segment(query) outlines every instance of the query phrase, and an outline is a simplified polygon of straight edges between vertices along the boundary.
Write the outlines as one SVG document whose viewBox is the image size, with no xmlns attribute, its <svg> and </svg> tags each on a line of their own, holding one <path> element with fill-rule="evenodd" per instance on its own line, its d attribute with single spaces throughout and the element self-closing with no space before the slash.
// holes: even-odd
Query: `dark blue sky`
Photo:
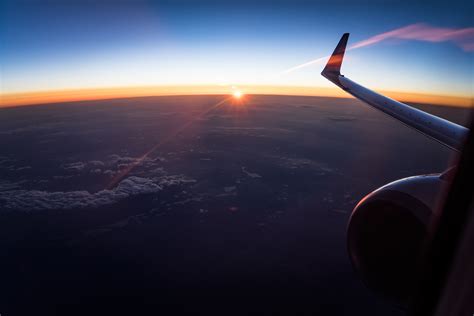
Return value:
<svg viewBox="0 0 474 316">
<path fill-rule="evenodd" d="M 2 70 L 2 92 L 12 92 L 94 87 L 201 84 L 254 84 L 312 86 L 330 86 L 318 75 L 323 64 L 318 63 L 281 76 L 289 68 L 326 55 L 332 51 L 342 33 L 351 32 L 351 43 L 356 43 L 376 35 L 418 23 L 424 23 L 428 30 L 439 29 L 460 30 L 473 27 L 473 7 L 469 2 L 443 1 L 406 2 L 394 1 L 278 1 L 218 1 L 212 2 L 186 1 L 1 1 L 0 57 Z M 351 77 L 374 88 L 447 94 L 472 94 L 473 52 L 448 39 L 439 41 L 418 39 L 390 38 L 378 43 L 348 52 L 344 70 Z M 462 41 L 474 41 L 468 33 Z"/>
</svg>

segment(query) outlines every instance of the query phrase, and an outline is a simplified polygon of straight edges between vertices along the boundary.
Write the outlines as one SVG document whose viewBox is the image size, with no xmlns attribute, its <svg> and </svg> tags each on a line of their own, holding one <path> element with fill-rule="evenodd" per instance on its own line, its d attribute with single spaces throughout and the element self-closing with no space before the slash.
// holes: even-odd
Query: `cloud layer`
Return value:
<svg viewBox="0 0 474 316">
<path fill-rule="evenodd" d="M 65 209 L 92 208 L 112 204 L 129 197 L 141 194 L 148 194 L 157 192 L 162 190 L 162 186 L 154 182 L 150 179 L 133 176 L 120 182 L 117 187 L 111 190 L 102 190 L 95 193 L 91 193 L 87 191 L 53 192 L 34 190 L 13 190 L 0 192 L 0 206 L 5 209 L 13 209 L 25 211 L 37 211 L 42 210 Z"/>
<path fill-rule="evenodd" d="M 13 182 L 0 178 L 0 212 L 9 210 L 32 211 L 66 209 L 94 208 L 115 203 L 126 198 L 138 195 L 155 193 L 167 187 L 192 184 L 197 181 L 180 174 L 168 174 L 162 165 L 166 159 L 159 157 L 152 158 L 148 157 L 140 158 L 124 156 L 114 154 L 109 156 L 104 161 L 98 160 L 67 162 L 60 165 L 58 170 L 63 174 L 51 176 L 48 180 L 43 178 L 31 180 L 24 180 Z M 86 189 L 67 191 L 48 191 L 48 186 L 58 180 L 72 182 L 77 181 L 76 177 L 84 176 L 93 179 L 102 175 L 112 177 L 133 165 L 138 167 L 137 162 L 141 163 L 134 173 L 123 179 L 112 188 L 108 188 L 92 193 Z M 14 170 L 24 169 L 29 167 L 16 168 L 15 161 L 7 157 L 0 156 L 0 170 L 7 168 Z"/>
</svg>

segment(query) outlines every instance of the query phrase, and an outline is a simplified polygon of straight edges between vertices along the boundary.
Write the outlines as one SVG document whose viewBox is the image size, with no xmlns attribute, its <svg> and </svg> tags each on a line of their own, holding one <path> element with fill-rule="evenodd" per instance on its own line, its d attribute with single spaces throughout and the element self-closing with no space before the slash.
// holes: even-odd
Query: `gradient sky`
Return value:
<svg viewBox="0 0 474 316">
<path fill-rule="evenodd" d="M 350 32 L 352 44 L 382 33 L 417 23 L 423 23 L 430 27 L 460 29 L 473 28 L 473 5 L 468 1 L 408 1 L 404 3 L 399 1 L 276 1 L 235 1 L 177 1 L 2 1 L 0 11 L 0 43 L 1 93 L 12 93 L 32 91 L 122 86 L 244 84 L 331 87 L 330 83 L 319 75 L 324 63 L 319 63 L 284 74 L 287 69 L 331 53 L 343 32 Z M 473 95 L 473 51 L 467 51 L 452 41 L 429 41 L 391 38 L 347 53 L 343 71 L 352 79 L 375 89 L 469 96 Z M 463 40 L 474 42 L 473 38 Z"/>
</svg>

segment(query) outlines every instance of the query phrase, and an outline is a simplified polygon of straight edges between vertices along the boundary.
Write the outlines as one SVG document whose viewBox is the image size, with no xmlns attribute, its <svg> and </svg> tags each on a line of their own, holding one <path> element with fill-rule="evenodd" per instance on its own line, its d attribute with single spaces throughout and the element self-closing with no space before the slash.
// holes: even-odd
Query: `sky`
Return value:
<svg viewBox="0 0 474 316">
<path fill-rule="evenodd" d="M 351 32 L 349 47 L 356 47 L 347 52 L 342 70 L 349 78 L 377 90 L 469 97 L 473 95 L 474 28 L 473 5 L 468 1 L 277 1 L 67 1 L 0 1 L 0 45 L 1 95 L 77 89 L 115 88 L 119 87 L 190 86 L 220 87 L 220 91 L 241 86 L 299 87 L 329 89 L 334 87 L 319 74 L 343 32 Z"/>
</svg>

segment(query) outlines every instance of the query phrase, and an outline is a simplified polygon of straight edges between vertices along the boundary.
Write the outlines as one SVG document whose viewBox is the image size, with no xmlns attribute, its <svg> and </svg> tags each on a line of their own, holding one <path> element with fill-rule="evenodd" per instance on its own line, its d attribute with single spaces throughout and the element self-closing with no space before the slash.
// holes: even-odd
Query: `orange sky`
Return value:
<svg viewBox="0 0 474 316">
<path fill-rule="evenodd" d="M 75 101 L 120 98 L 145 96 L 178 95 L 231 94 L 233 90 L 233 86 L 215 85 L 196 85 L 194 86 L 168 86 L 122 87 L 104 88 L 63 90 L 0 94 L 0 107 L 6 107 L 49 103 Z M 246 94 L 298 95 L 307 96 L 344 97 L 351 97 L 342 90 L 335 88 L 305 87 L 285 86 L 250 86 L 240 85 L 236 88 Z M 395 99 L 401 101 L 466 107 L 467 106 L 473 106 L 473 99 L 467 97 L 434 95 L 406 92 L 382 91 L 380 92 Z"/>
</svg>

